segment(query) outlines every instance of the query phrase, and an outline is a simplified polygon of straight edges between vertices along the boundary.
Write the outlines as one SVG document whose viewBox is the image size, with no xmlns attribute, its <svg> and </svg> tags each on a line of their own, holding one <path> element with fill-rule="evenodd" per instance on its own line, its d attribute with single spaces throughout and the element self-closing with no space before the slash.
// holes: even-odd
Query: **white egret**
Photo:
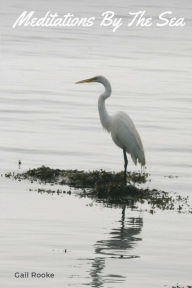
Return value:
<svg viewBox="0 0 192 288">
<path fill-rule="evenodd" d="M 105 89 L 104 93 L 101 94 L 98 100 L 98 107 L 100 119 L 103 128 L 107 130 L 111 134 L 112 138 L 116 145 L 120 147 L 123 151 L 124 161 L 124 181 L 126 185 L 127 169 L 128 161 L 126 153 L 130 154 L 133 161 L 136 166 L 138 161 L 143 167 L 145 164 L 145 156 L 142 142 L 138 132 L 133 122 L 129 116 L 125 113 L 121 111 L 117 112 L 114 116 L 109 115 L 106 109 L 105 104 L 105 100 L 110 96 L 112 91 L 110 83 L 105 77 L 101 76 L 97 76 L 95 77 L 76 82 L 76 84 L 90 82 L 96 82 L 100 83 L 104 85 Z"/>
</svg>

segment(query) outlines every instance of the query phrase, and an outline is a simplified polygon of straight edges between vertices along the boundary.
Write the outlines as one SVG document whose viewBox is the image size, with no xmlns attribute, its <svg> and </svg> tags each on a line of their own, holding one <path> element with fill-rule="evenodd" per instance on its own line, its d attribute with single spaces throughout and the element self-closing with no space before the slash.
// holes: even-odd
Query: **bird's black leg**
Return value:
<svg viewBox="0 0 192 288">
<path fill-rule="evenodd" d="M 127 169 L 128 161 L 126 153 L 126 149 L 124 148 L 123 148 L 124 162 L 124 182 L 125 186 L 127 183 Z"/>
</svg>

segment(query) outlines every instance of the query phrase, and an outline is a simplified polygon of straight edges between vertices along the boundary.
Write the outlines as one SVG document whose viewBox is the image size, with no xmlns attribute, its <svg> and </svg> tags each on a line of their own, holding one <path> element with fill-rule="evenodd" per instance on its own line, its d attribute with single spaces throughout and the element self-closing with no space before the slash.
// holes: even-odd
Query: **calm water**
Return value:
<svg viewBox="0 0 192 288">
<path fill-rule="evenodd" d="M 191 129 L 192 101 L 191 95 L 192 45 L 191 23 L 192 2 L 188 0 L 182 1 L 166 1 L 156 2 L 147 0 L 144 7 L 143 1 L 102 1 L 102 3 L 90 1 L 35 1 L 7 0 L 1 10 L 1 30 L 0 127 L 1 138 L 0 147 L 1 172 L 17 170 L 18 159 L 22 161 L 22 170 L 43 165 L 66 169 L 104 169 L 118 171 L 122 169 L 122 153 L 112 142 L 109 135 L 102 130 L 97 111 L 97 99 L 103 88 L 98 84 L 88 85 L 74 85 L 75 81 L 101 74 L 106 76 L 112 82 L 113 94 L 107 104 L 110 113 L 123 109 L 132 117 L 141 135 L 146 152 L 147 168 L 152 180 L 150 186 L 187 195 L 191 193 L 192 165 L 191 161 L 192 143 Z M 87 285 L 94 287 L 167 287 L 179 283 L 187 285 L 192 284 L 191 275 L 192 232 L 190 215 L 162 212 L 153 215 L 135 210 L 105 207 L 101 204 L 93 204 L 91 200 L 68 195 L 62 196 L 43 195 L 28 189 L 33 186 L 28 183 L 17 183 L 2 178 L 0 183 L 1 189 L 0 198 L 1 231 L 0 260 L 1 280 L 3 287 L 65 287 L 83 287 Z M 48 10 L 62 14 L 70 12 L 80 16 L 89 17 L 93 15 L 99 18 L 103 11 L 112 10 L 125 20 L 129 11 L 146 10 L 148 15 L 155 19 L 161 12 L 172 10 L 175 16 L 186 18 L 187 25 L 183 28 L 139 28 L 122 26 L 114 34 L 109 27 L 101 29 L 97 24 L 90 29 L 77 28 L 10 28 L 23 10 L 36 10 L 39 16 L 44 16 Z M 42 280 L 14 279 L 13 274 L 17 271 L 35 271 L 50 271 L 56 275 L 54 280 Z M 133 166 L 130 160 L 129 166 L 130 170 L 139 170 Z M 169 174 L 179 178 L 166 178 Z"/>
</svg>

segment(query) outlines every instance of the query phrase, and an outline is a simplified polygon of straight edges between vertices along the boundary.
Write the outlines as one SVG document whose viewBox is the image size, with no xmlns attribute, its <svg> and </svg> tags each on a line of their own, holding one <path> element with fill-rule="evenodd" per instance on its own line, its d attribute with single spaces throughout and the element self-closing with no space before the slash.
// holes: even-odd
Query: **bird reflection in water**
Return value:
<svg viewBox="0 0 192 288">
<path fill-rule="evenodd" d="M 139 256 L 134 254 L 130 253 L 133 248 L 137 245 L 137 242 L 142 240 L 142 238 L 138 237 L 142 229 L 143 225 L 143 217 L 125 217 L 125 211 L 126 207 L 124 206 L 122 209 L 122 213 L 121 220 L 117 223 L 121 223 L 119 227 L 113 229 L 109 234 L 110 238 L 105 240 L 100 240 L 96 242 L 95 247 L 95 252 L 96 256 L 93 260 L 90 275 L 92 279 L 91 283 L 90 283 L 92 287 L 102 287 L 108 278 L 107 282 L 110 282 L 109 277 L 112 282 L 116 282 L 116 283 L 120 282 L 125 281 L 125 277 L 120 275 L 112 275 L 114 274 L 103 276 L 102 272 L 105 267 L 106 263 L 106 258 L 115 258 L 126 259 L 139 258 Z"/>
</svg>

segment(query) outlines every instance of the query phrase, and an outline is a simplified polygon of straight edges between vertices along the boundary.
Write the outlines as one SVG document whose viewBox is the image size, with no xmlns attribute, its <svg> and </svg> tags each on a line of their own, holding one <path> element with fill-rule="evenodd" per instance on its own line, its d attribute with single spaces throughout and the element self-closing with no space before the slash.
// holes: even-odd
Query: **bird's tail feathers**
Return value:
<svg viewBox="0 0 192 288">
<path fill-rule="evenodd" d="M 142 165 L 140 166 L 145 166 L 146 163 L 145 156 L 144 152 L 140 152 L 139 155 L 136 156 L 131 154 L 131 157 L 135 165 L 137 165 L 137 161 Z"/>
</svg>

